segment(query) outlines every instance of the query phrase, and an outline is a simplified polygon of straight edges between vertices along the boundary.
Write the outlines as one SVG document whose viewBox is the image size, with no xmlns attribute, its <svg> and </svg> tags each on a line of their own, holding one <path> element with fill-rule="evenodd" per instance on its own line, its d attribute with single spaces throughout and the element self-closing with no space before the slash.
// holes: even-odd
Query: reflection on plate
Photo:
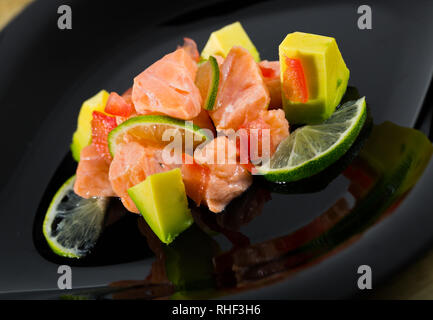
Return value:
<svg viewBox="0 0 433 320">
<path fill-rule="evenodd" d="M 150 273 L 142 281 L 128 280 L 112 283 L 110 287 L 81 294 L 85 298 L 108 297 L 117 299 L 130 298 L 211 298 L 268 285 L 281 280 L 298 271 L 318 263 L 355 242 L 367 228 L 389 215 L 396 209 L 418 180 L 433 154 L 433 145 L 422 133 L 414 129 L 401 127 L 389 122 L 372 126 L 367 122 L 360 137 L 343 162 L 339 164 L 340 174 L 349 181 L 346 192 L 321 214 L 305 225 L 286 235 L 273 237 L 263 241 L 254 243 L 241 229 L 261 215 L 264 206 L 278 189 L 268 189 L 269 185 L 258 179 L 248 191 L 229 205 L 223 213 L 216 215 L 203 208 L 192 209 L 196 224 L 181 235 L 169 246 L 162 244 L 145 223 L 135 215 L 126 214 L 114 200 L 106 222 L 106 228 L 93 254 L 76 263 L 80 265 L 97 265 L 123 262 L 150 257 L 152 251 L 155 257 Z M 62 258 L 50 255 L 40 235 L 38 236 L 40 217 L 45 211 L 43 200 L 35 224 L 35 240 L 37 248 L 44 257 L 56 263 L 61 263 Z M 317 192 L 305 186 L 317 184 L 318 180 L 299 183 L 300 188 L 296 190 L 296 185 L 280 189 L 285 193 Z M 330 167 L 321 177 L 320 188 L 325 188 L 336 177 L 335 168 Z M 229 241 L 231 247 L 226 251 L 218 240 L 221 236 Z M 56 175 L 68 175 L 68 159 Z M 54 176 L 54 182 L 62 181 L 61 177 Z M 290 195 L 287 195 L 287 204 L 290 205 Z"/>
</svg>

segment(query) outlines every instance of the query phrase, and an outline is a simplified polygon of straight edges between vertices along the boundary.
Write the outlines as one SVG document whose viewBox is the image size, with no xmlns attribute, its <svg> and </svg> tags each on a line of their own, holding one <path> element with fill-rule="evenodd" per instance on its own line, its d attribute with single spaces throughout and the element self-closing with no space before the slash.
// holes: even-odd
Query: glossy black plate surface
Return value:
<svg viewBox="0 0 433 320">
<path fill-rule="evenodd" d="M 325 298 L 348 297 L 360 292 L 356 286 L 358 266 L 366 264 L 373 269 L 375 285 L 411 260 L 432 242 L 433 236 L 433 217 L 432 213 L 433 163 L 428 163 L 431 144 L 425 144 L 416 132 L 395 126 L 428 128 L 429 100 L 424 103 L 433 71 L 433 41 L 432 3 L 420 0 L 416 6 L 378 1 L 371 2 L 373 13 L 373 30 L 358 30 L 357 3 L 344 1 L 315 2 L 311 1 L 255 1 L 250 3 L 214 1 L 197 5 L 190 1 L 156 4 L 151 8 L 143 2 L 73 1 L 37 1 L 0 34 L 0 104 L 3 109 L 3 123 L 0 127 L 3 170 L 0 171 L 0 292 L 6 297 L 40 297 L 38 290 L 57 290 L 58 264 L 73 265 L 73 288 L 105 286 L 116 281 L 145 279 L 152 269 L 154 277 L 165 266 L 177 284 L 177 297 L 187 297 L 194 288 L 194 297 L 298 298 Z M 232 204 L 225 214 L 218 217 L 196 210 L 197 226 L 191 229 L 170 248 L 161 247 L 136 216 L 127 215 L 108 228 L 97 256 L 84 262 L 70 261 L 54 257 L 44 246 L 37 225 L 49 201 L 49 197 L 74 170 L 68 149 L 81 101 L 102 89 L 121 91 L 129 87 L 134 76 L 163 54 L 169 52 L 187 36 L 193 38 L 202 48 L 211 31 L 237 20 L 241 21 L 264 59 L 277 60 L 277 47 L 287 32 L 302 31 L 334 36 L 351 72 L 350 84 L 367 97 L 374 126 L 365 129 L 352 151 L 338 165 L 315 180 L 271 192 L 269 186 L 258 179 L 253 189 Z M 70 4 L 73 11 L 73 30 L 57 30 L 57 9 L 60 4 Z M 153 295 L 172 295 L 175 289 L 158 278 L 150 278 L 160 284 Z M 386 172 L 371 168 L 370 158 L 379 159 Z M 192 243 L 202 243 L 194 258 L 187 254 Z M 183 273 L 181 265 L 196 271 L 197 278 Z M 147 298 L 138 289 L 131 296 Z M 374 138 L 388 136 L 389 144 Z M 49 291 L 48 297 L 57 297 L 58 293 Z M 117 242 L 116 235 L 128 235 Z M 138 283 L 124 282 L 118 285 L 134 285 Z"/>
</svg>

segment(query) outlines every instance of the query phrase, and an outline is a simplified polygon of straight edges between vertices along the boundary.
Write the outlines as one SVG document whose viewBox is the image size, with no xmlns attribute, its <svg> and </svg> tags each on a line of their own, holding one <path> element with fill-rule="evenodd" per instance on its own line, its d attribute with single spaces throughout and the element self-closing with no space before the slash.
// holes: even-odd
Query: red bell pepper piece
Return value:
<svg viewBox="0 0 433 320">
<path fill-rule="evenodd" d="M 112 160 L 109 150 L 108 145 L 108 136 L 109 132 L 113 130 L 117 125 L 116 118 L 94 110 L 92 114 L 93 118 L 91 122 L 92 132 L 92 144 L 94 144 L 98 152 L 106 159 L 110 161 Z"/>
<path fill-rule="evenodd" d="M 291 58 L 285 57 L 286 69 L 283 75 L 283 90 L 286 98 L 292 102 L 297 102 L 306 103 L 308 100 L 308 90 L 305 76 L 303 68 L 300 60 Z"/>
<path fill-rule="evenodd" d="M 133 105 L 127 102 L 127 101 L 124 97 L 120 96 L 115 92 L 111 92 L 104 110 L 107 113 L 113 115 L 125 117 L 128 117 L 133 113 L 134 109 Z"/>
</svg>

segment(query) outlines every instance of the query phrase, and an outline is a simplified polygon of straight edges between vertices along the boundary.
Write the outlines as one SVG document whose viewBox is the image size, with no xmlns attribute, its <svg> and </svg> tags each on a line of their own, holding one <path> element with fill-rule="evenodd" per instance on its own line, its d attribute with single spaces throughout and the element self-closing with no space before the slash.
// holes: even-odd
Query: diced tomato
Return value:
<svg viewBox="0 0 433 320">
<path fill-rule="evenodd" d="M 92 144 L 94 144 L 97 150 L 106 160 L 111 161 L 112 159 L 108 147 L 108 136 L 109 132 L 113 130 L 117 125 L 116 118 L 94 110 L 93 114 L 93 118 L 91 122 L 92 130 Z"/>
<path fill-rule="evenodd" d="M 127 103 L 127 101 L 123 97 L 118 95 L 116 92 L 111 92 L 106 104 L 105 108 L 105 112 L 112 115 L 120 116 L 124 117 L 128 117 L 133 113 L 134 109 L 132 105 L 132 104 Z"/>
<path fill-rule="evenodd" d="M 125 91 L 122 95 L 122 98 L 124 98 L 126 102 L 132 106 L 133 106 L 132 97 L 132 87 L 129 88 L 129 89 Z"/>
<path fill-rule="evenodd" d="M 279 78 L 279 62 L 277 61 L 263 61 L 259 63 L 259 66 L 262 73 L 263 77 L 271 79 L 275 78 Z"/>
<path fill-rule="evenodd" d="M 300 59 L 293 59 L 286 57 L 286 69 L 283 76 L 283 90 L 285 95 L 287 99 L 293 102 L 297 102 L 306 103 L 308 100 L 308 90 L 305 76 L 303 68 Z"/>
</svg>

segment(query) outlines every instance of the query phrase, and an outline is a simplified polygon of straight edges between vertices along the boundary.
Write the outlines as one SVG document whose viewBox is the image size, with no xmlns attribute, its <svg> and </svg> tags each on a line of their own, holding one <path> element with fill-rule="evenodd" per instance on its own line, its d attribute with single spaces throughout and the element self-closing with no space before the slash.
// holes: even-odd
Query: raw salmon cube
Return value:
<svg viewBox="0 0 433 320">
<path fill-rule="evenodd" d="M 131 198 L 129 196 L 127 191 L 128 189 L 145 180 L 147 176 L 156 173 L 167 171 L 172 168 L 167 166 L 162 163 L 161 150 L 156 148 L 147 146 L 145 147 L 138 143 L 134 142 L 131 142 L 119 145 L 116 149 L 116 153 L 109 169 L 109 180 L 114 191 L 120 198 L 125 207 L 130 211 L 138 214 L 139 212 Z"/>
<path fill-rule="evenodd" d="M 209 168 L 208 176 L 208 180 L 205 187 L 203 203 L 206 203 L 210 211 L 217 213 L 222 211 L 230 201 L 244 192 L 252 183 L 252 176 L 242 165 L 237 162 L 237 157 L 236 142 L 224 136 L 220 136 L 207 144 L 202 148 L 196 149 L 194 156 L 195 160 L 200 164 Z"/>
<path fill-rule="evenodd" d="M 76 173 L 76 180 L 74 186 L 74 192 L 78 195 L 84 198 L 97 197 L 110 197 L 116 195 L 112 189 L 108 176 L 109 169 L 110 165 L 108 161 L 99 153 L 94 144 L 91 144 L 82 149 L 80 156 L 80 161 Z"/>
<path fill-rule="evenodd" d="M 263 77 L 265 84 L 269 91 L 270 95 L 270 99 L 269 108 L 282 108 L 282 96 L 280 74 L 280 65 L 279 61 L 272 61 L 262 60 L 259 64 Z"/>
<path fill-rule="evenodd" d="M 200 113 L 201 109 L 202 99 L 199 91 L 194 82 L 197 69 L 197 64 L 186 51 L 184 48 L 179 48 L 175 52 L 168 54 L 150 66 L 135 78 L 132 93 L 132 100 L 138 114 L 143 114 L 149 111 L 156 112 L 177 118 L 187 120 L 194 118 Z"/>
<path fill-rule="evenodd" d="M 225 59 L 221 67 L 220 81 L 218 93 L 214 109 L 210 113 L 212 119 L 218 131 L 219 130 L 232 129 L 237 130 L 244 122 L 256 119 L 260 111 L 266 110 L 269 104 L 270 99 L 269 92 L 265 84 L 259 67 L 249 52 L 245 49 L 241 47 L 233 47 Z"/>
</svg>

